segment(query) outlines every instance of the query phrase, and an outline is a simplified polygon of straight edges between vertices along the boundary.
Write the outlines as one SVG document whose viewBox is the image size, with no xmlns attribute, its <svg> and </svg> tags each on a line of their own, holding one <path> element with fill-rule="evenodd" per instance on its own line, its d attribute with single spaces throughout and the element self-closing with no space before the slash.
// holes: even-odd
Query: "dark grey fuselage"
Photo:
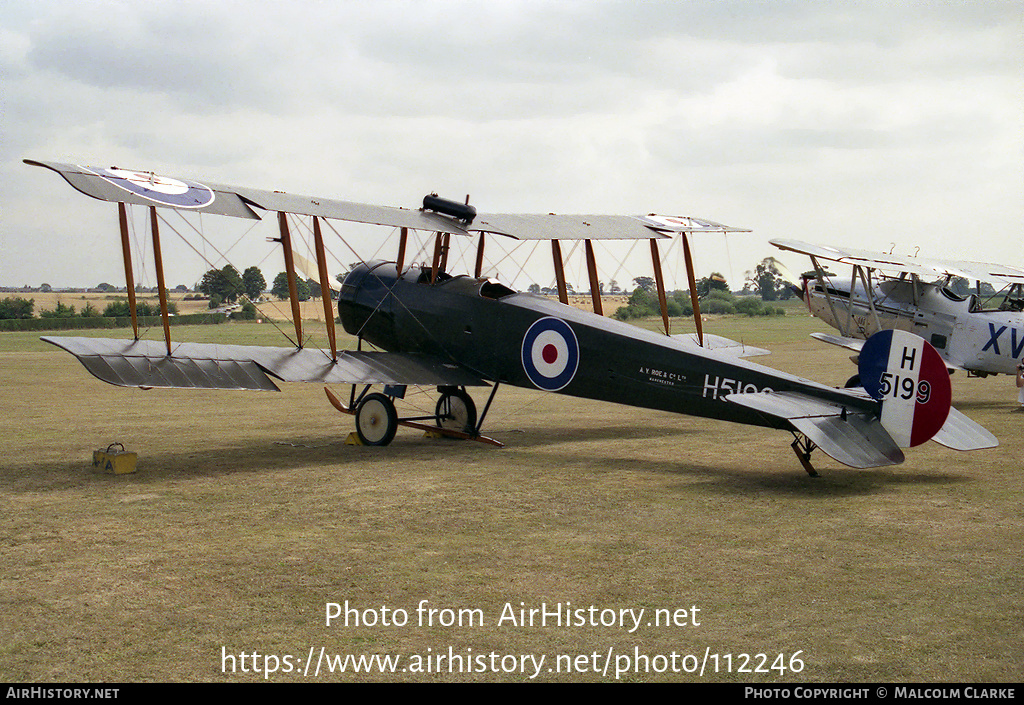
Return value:
<svg viewBox="0 0 1024 705">
<path fill-rule="evenodd" d="M 340 320 L 348 332 L 388 351 L 425 353 L 441 356 L 487 379 L 528 388 L 545 389 L 573 396 L 768 427 L 791 428 L 787 421 L 726 401 L 727 394 L 772 391 L 796 392 L 846 405 L 852 410 L 872 411 L 878 408 L 875 402 L 724 354 L 688 346 L 682 341 L 530 294 L 517 293 L 493 280 L 443 276 L 431 285 L 429 271 L 414 268 L 397 277 L 395 263 L 374 262 L 356 267 L 346 278 L 338 302 Z M 529 374 L 530 343 L 523 344 L 532 326 L 543 319 L 557 319 L 570 327 L 578 348 L 578 361 L 569 381 L 556 390 Z"/>
</svg>

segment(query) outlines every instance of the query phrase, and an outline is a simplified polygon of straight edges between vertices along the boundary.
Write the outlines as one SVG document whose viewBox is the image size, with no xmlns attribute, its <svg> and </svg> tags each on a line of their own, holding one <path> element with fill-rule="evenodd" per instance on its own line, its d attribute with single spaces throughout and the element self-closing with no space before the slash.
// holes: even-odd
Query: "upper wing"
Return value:
<svg viewBox="0 0 1024 705">
<path fill-rule="evenodd" d="M 983 281 L 1001 280 L 1007 283 L 1017 283 L 1024 282 L 1024 269 L 1005 265 L 943 259 L 911 257 L 850 248 L 840 248 L 810 244 L 801 241 L 777 239 L 769 241 L 776 247 L 821 259 L 852 265 L 857 265 L 878 269 L 882 271 L 900 273 L 905 272 L 925 277 L 937 277 L 954 276 Z"/>
<path fill-rule="evenodd" d="M 194 388 L 234 390 L 278 390 L 271 377 L 290 382 L 440 386 L 487 386 L 487 382 L 465 368 L 433 356 L 402 353 L 372 352 L 339 352 L 337 361 L 332 361 L 328 353 L 321 350 L 257 346 L 182 343 L 174 346 L 172 355 L 168 357 L 165 344 L 161 341 L 46 336 L 41 339 L 74 354 L 94 376 L 113 385 L 129 387 Z"/>
<path fill-rule="evenodd" d="M 684 232 L 751 232 L 747 229 L 723 225 L 712 221 L 686 216 L 672 216 L 574 215 L 549 213 L 545 214 L 479 214 L 467 228 L 470 232 L 487 232 L 523 240 L 642 239 L 669 237 L 671 233 Z"/>
<path fill-rule="evenodd" d="M 112 168 L 85 167 L 69 164 L 37 161 L 25 159 L 25 163 L 48 168 L 58 173 L 80 192 L 100 200 L 164 207 L 254 219 L 260 219 L 254 208 L 266 211 L 277 211 L 389 226 L 459 233 L 466 233 L 465 229 L 451 218 L 431 212 L 356 203 L 211 183 L 202 183 L 182 178 L 161 176 L 148 172 Z"/>
<path fill-rule="evenodd" d="M 58 173 L 80 192 L 101 200 L 171 208 L 260 220 L 257 210 L 283 212 L 394 227 L 459 234 L 478 232 L 492 233 L 523 240 L 549 239 L 645 239 L 666 237 L 675 232 L 750 232 L 745 229 L 732 227 L 706 220 L 684 216 L 637 216 L 538 214 L 479 214 L 470 223 L 430 210 L 381 206 L 212 183 L 203 183 L 189 179 L 157 175 L 151 172 L 85 166 L 25 159 L 25 163 L 50 169 Z"/>
</svg>

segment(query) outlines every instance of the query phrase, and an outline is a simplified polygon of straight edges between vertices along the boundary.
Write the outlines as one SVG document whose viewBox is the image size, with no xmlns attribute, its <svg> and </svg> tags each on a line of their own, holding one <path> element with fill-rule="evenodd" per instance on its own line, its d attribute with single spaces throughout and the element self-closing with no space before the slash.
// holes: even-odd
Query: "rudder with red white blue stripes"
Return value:
<svg viewBox="0 0 1024 705">
<path fill-rule="evenodd" d="M 860 354 L 858 366 L 861 383 L 872 397 L 882 402 L 881 424 L 901 448 L 915 447 L 932 438 L 945 424 L 950 408 L 952 392 L 949 374 L 945 364 L 938 352 L 923 338 L 901 330 L 886 330 L 877 333 L 865 342 Z"/>
</svg>

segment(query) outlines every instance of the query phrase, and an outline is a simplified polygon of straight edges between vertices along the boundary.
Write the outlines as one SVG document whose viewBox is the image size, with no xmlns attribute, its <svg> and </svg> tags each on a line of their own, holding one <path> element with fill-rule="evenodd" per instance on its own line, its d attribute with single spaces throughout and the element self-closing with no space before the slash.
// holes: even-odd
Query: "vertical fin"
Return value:
<svg viewBox="0 0 1024 705">
<path fill-rule="evenodd" d="M 858 369 L 862 385 L 872 397 L 882 402 L 881 423 L 901 448 L 917 446 L 932 438 L 943 426 L 949 414 L 952 394 L 951 384 L 947 368 L 937 351 L 923 338 L 901 330 L 886 330 L 877 333 L 865 342 L 859 357 Z"/>
</svg>

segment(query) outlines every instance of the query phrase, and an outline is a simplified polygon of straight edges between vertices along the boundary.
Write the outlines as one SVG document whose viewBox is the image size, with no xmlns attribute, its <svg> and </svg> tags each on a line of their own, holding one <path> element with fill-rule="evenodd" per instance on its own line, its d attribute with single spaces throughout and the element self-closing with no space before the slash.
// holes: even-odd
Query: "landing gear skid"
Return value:
<svg viewBox="0 0 1024 705">
<path fill-rule="evenodd" d="M 812 477 L 818 477 L 820 476 L 813 466 L 810 461 L 811 453 L 817 446 L 810 440 L 801 434 L 795 434 L 795 439 L 791 445 L 791 447 L 806 472 Z"/>
</svg>

